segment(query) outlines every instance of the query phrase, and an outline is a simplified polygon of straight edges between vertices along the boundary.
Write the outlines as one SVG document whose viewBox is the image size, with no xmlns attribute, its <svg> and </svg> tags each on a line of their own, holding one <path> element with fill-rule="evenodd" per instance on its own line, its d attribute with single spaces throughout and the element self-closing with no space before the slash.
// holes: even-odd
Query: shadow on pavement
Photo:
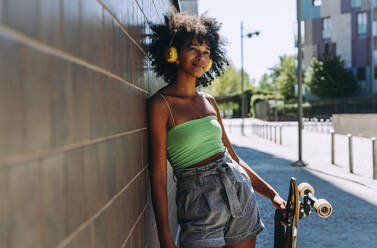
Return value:
<svg viewBox="0 0 377 248">
<path fill-rule="evenodd" d="M 326 181 L 319 178 L 302 168 L 292 167 L 293 161 L 277 157 L 271 154 L 244 147 L 233 145 L 238 155 L 247 163 L 265 180 L 277 190 L 286 201 L 289 188 L 289 181 L 291 177 L 295 177 L 298 183 L 304 182 L 309 182 L 315 189 L 317 198 L 325 198 L 332 204 L 334 211 L 332 215 L 327 219 L 322 219 L 313 213 L 308 217 L 301 219 L 299 225 L 297 247 L 313 248 L 332 247 L 356 248 L 373 247 L 377 247 L 377 206 L 369 203 L 338 188 Z M 258 203 L 265 226 L 265 230 L 257 237 L 257 247 L 273 247 L 273 218 L 275 210 L 270 201 L 258 195 Z"/>
</svg>

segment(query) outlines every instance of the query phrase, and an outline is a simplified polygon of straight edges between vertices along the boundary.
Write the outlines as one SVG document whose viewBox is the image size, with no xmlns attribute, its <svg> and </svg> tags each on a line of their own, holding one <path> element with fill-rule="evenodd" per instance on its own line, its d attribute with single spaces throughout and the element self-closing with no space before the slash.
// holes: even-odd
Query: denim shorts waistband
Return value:
<svg viewBox="0 0 377 248">
<path fill-rule="evenodd" d="M 209 162 L 203 165 L 202 165 L 195 167 L 190 168 L 178 169 L 173 170 L 174 176 L 179 180 L 188 177 L 194 176 L 210 170 L 216 167 L 218 167 L 222 165 L 230 155 L 229 154 L 226 150 L 223 155 L 219 158 L 215 160 Z"/>
</svg>

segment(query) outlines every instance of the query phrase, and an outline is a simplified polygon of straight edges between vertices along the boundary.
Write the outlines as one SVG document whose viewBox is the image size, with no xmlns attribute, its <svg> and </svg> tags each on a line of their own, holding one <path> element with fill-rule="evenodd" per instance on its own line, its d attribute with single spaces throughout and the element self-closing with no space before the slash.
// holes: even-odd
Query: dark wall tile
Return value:
<svg viewBox="0 0 377 248">
<path fill-rule="evenodd" d="M 100 169 L 100 173 L 102 180 L 102 187 L 105 187 L 107 190 L 107 200 L 109 200 L 118 192 L 117 189 L 116 174 L 115 153 L 113 144 L 113 140 L 107 140 L 106 142 L 102 142 L 96 145 L 97 147 L 97 156 L 98 168 Z"/>
<path fill-rule="evenodd" d="M 38 16 L 34 17 L 37 24 L 37 34 L 31 36 L 36 38 L 43 42 L 55 47 L 61 48 L 63 43 L 62 37 L 63 33 L 62 33 L 64 26 L 62 21 L 64 17 L 62 13 L 63 5 L 64 1 L 54 0 L 38 0 L 38 5 L 39 9 L 38 12 Z M 19 2 L 19 5 L 28 0 L 21 1 L 19 0 L 11 0 L 15 2 Z M 17 29 L 22 32 L 26 31 L 23 29 Z M 27 21 L 32 20 L 30 17 Z M 8 24 L 12 26 L 12 23 L 8 23 Z"/>
<path fill-rule="evenodd" d="M 145 242 L 146 242 L 144 247 L 157 247 L 159 246 L 159 242 L 156 224 L 152 206 L 152 204 L 149 204 L 147 209 L 146 209 L 144 221 L 144 226 Z"/>
<path fill-rule="evenodd" d="M 74 238 L 65 248 L 89 248 L 93 247 L 92 244 L 91 229 L 90 231 L 91 227 L 90 225 L 79 232 Z"/>
<path fill-rule="evenodd" d="M 145 42 L 145 29 L 146 21 L 144 16 L 134 0 L 128 0 L 128 4 L 123 1 L 111 1 L 108 7 L 112 7 L 111 13 L 104 9 L 97 1 L 87 0 L 68 1 L 68 0 L 55 1 L 43 0 L 17 0 L 7 1 L 3 0 L 4 9 L 2 17 L 4 23 L 14 29 L 46 44 L 57 48 L 107 70 L 123 78 L 128 81 L 134 82 L 142 87 L 144 86 L 138 82 L 143 75 L 143 67 L 145 56 L 146 47 Z M 113 16 L 119 19 L 121 24 L 131 36 L 130 38 L 123 32 Z M 17 8 L 22 4 L 24 8 Z M 134 74 L 140 77 L 133 77 Z M 132 63 L 127 62 L 132 59 Z M 133 54 L 129 55 L 130 50 Z"/>
<path fill-rule="evenodd" d="M 146 94 L 125 83 L 90 70 L 84 67 L 50 56 L 28 47 L 22 45 L 14 44 L 7 40 L 0 40 L 0 52 L 10 59 L 1 63 L 3 72 L 0 76 L 1 82 L 0 126 L 1 130 L 6 130 L 0 142 L 0 152 L 2 156 L 47 149 L 51 147 L 59 147 L 76 142 L 84 141 L 140 128 L 146 127 Z M 33 63 L 36 59 L 39 63 Z M 7 140 L 13 140 L 10 144 Z"/>
<path fill-rule="evenodd" d="M 121 214 L 121 229 L 124 237 L 127 237 L 127 234 L 131 232 L 132 227 L 136 224 L 137 218 L 139 217 L 147 203 L 147 181 L 148 179 L 147 174 L 147 170 L 144 170 L 123 193 L 120 198 L 121 200 L 121 209 L 123 210 Z"/>
<path fill-rule="evenodd" d="M 20 151 L 25 150 L 25 139 L 27 130 L 26 127 L 26 119 L 25 112 L 26 108 L 25 97 L 25 92 L 23 88 L 24 82 L 21 81 L 21 75 L 18 66 L 14 66 L 21 63 L 21 53 L 20 46 L 1 37 L 0 38 L 0 54 L 1 58 L 8 58 L 6 59 L 0 59 L 0 129 L 1 134 L 0 145 L 0 157 L 4 158 L 6 156 L 16 154 Z M 12 143 L 8 141 L 12 139 Z"/>
<path fill-rule="evenodd" d="M 8 212 L 6 198 L 7 191 L 9 182 L 8 181 L 8 168 L 1 168 L 0 171 L 0 247 L 6 247 L 7 235 L 7 229 L 6 224 L 8 220 L 6 219 L 9 217 Z"/>
<path fill-rule="evenodd" d="M 121 247 L 121 237 L 122 233 L 121 232 L 120 225 L 121 219 L 119 218 L 119 214 L 122 211 L 120 202 L 120 198 L 118 198 L 112 202 L 110 206 L 102 212 L 100 216 L 94 220 L 93 226 L 94 230 L 94 241 L 93 248 L 112 247 Z"/>
<path fill-rule="evenodd" d="M 143 215 L 136 224 L 136 225 L 132 233 L 130 240 L 130 247 L 144 247 L 145 241 L 145 235 L 143 231 L 144 223 L 144 215 Z"/>
<path fill-rule="evenodd" d="M 5 198 L 7 213 L 6 221 L 4 225 L 6 230 L 6 248 L 27 247 L 41 247 L 41 237 L 40 220 L 41 216 L 40 195 L 40 170 L 38 162 L 33 162 L 19 166 L 15 166 L 9 169 L 8 174 L 8 184 L 6 188 Z"/>
<path fill-rule="evenodd" d="M 64 164 L 63 169 L 65 184 L 64 196 L 65 222 L 66 233 L 70 233 L 86 220 L 88 216 L 86 210 L 87 200 L 85 197 L 85 189 L 83 163 L 83 154 L 82 150 L 74 150 L 64 154 Z"/>
<path fill-rule="evenodd" d="M 142 158 L 141 163 L 144 167 L 148 162 L 149 164 L 149 143 L 148 130 L 145 130 L 140 133 L 140 150 Z"/>
<path fill-rule="evenodd" d="M 140 147 L 140 132 L 135 133 L 131 134 L 118 138 L 115 142 L 116 142 L 115 153 L 116 151 L 115 159 L 116 157 L 116 174 L 118 189 L 119 190 L 123 189 L 136 175 L 138 173 L 142 170 L 143 166 L 141 158 L 141 152 L 138 147 Z"/>
<path fill-rule="evenodd" d="M 40 13 L 40 9 L 39 0 L 3 0 L 4 14 L 3 21 L 14 29 L 19 30 L 28 35 L 33 37 L 37 36 L 38 30 L 38 25 L 37 19 Z"/>
<path fill-rule="evenodd" d="M 87 203 L 86 206 L 86 212 L 90 218 L 99 211 L 107 202 L 109 197 L 108 194 L 108 190 L 104 181 L 103 169 L 100 165 L 100 163 L 97 159 L 98 154 L 97 151 L 97 145 L 92 145 L 84 148 L 83 151 L 84 182 L 85 186 L 85 194 Z"/>
<path fill-rule="evenodd" d="M 67 198 L 64 197 L 67 188 L 64 170 L 65 165 L 64 156 L 62 153 L 48 158 L 41 161 L 41 179 L 42 191 L 41 198 L 43 213 L 41 220 L 41 224 L 43 228 L 44 238 L 43 243 L 44 247 L 53 247 L 66 237 L 68 231 L 66 227 L 67 223 L 67 215 L 66 202 Z"/>
</svg>

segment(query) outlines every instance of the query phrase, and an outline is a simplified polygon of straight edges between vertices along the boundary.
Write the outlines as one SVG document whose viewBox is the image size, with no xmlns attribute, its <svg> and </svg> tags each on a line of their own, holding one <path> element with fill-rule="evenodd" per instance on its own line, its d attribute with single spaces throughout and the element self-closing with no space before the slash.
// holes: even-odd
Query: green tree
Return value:
<svg viewBox="0 0 377 248">
<path fill-rule="evenodd" d="M 280 58 L 279 65 L 275 66 L 272 74 L 274 79 L 277 83 L 279 95 L 283 96 L 285 102 L 295 99 L 294 90 L 294 88 L 297 83 L 297 77 L 295 67 L 295 60 L 296 60 L 295 56 L 291 56 L 283 55 L 285 56 L 280 56 Z"/>
<path fill-rule="evenodd" d="M 274 79 L 272 75 L 273 74 L 270 74 L 264 73 L 259 83 L 259 89 L 260 89 L 267 92 L 272 93 L 273 93 L 275 89 L 274 84 Z"/>
<path fill-rule="evenodd" d="M 224 72 L 222 76 L 217 78 L 212 82 L 210 86 L 200 89 L 202 90 L 209 93 L 214 96 L 223 96 L 232 95 L 236 94 L 241 93 L 241 70 L 236 70 L 233 65 L 230 65 Z M 252 83 L 249 79 L 248 73 L 244 72 L 244 90 L 251 89 L 252 87 Z"/>
<path fill-rule="evenodd" d="M 339 56 L 331 56 L 327 54 L 324 54 L 321 59 L 313 58 L 311 64 L 306 73 L 306 78 L 305 82 L 309 89 L 312 94 L 321 98 L 326 99 L 335 98 L 348 97 L 352 95 L 356 92 L 357 88 L 357 84 L 353 75 L 352 72 L 348 71 L 344 68 L 344 61 L 341 60 Z"/>
</svg>

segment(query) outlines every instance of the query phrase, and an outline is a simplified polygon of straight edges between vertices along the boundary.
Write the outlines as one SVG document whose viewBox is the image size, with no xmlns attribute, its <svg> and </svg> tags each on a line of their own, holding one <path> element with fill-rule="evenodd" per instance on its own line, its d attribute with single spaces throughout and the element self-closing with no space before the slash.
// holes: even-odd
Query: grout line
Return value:
<svg viewBox="0 0 377 248">
<path fill-rule="evenodd" d="M 88 225 L 92 224 L 96 218 L 98 218 L 101 214 L 103 212 L 118 198 L 119 198 L 122 193 L 143 173 L 148 167 L 146 165 L 141 171 L 132 178 L 128 184 L 109 200 L 99 211 L 86 221 L 83 223 L 74 231 L 57 245 L 57 248 L 63 248 L 69 244 L 75 237 L 78 233 L 85 229 Z M 142 214 L 145 210 L 148 203 L 147 203 L 142 212 Z M 136 222 L 137 223 L 138 219 Z"/>
<path fill-rule="evenodd" d="M 119 20 L 111 11 L 102 1 L 103 0 L 97 0 L 98 3 L 109 13 L 118 24 L 123 32 L 128 36 L 128 37 L 141 51 L 144 55 L 145 57 L 147 54 L 146 52 L 139 44 L 127 31 Z"/>
<path fill-rule="evenodd" d="M 144 214 L 144 213 L 146 210 L 149 204 L 149 203 L 148 201 L 140 214 L 137 219 L 135 223 L 131 229 L 122 246 L 120 247 L 125 248 L 126 245 L 132 234 L 132 233 L 136 227 L 141 218 Z"/>
<path fill-rule="evenodd" d="M 130 82 L 119 76 L 96 65 L 90 63 L 84 60 L 67 53 L 61 50 L 44 43 L 15 30 L 12 28 L 0 23 L 0 36 L 1 32 L 10 38 L 34 48 L 51 55 L 55 55 L 57 57 L 85 67 L 106 75 L 114 79 L 118 80 L 147 94 L 149 94 L 149 92 L 133 83 Z"/>
<path fill-rule="evenodd" d="M 142 7 L 139 2 L 139 0 L 135 0 L 137 4 L 143 15 L 147 21 L 148 26 L 150 23 L 150 22 L 145 13 L 143 9 L 142 8 Z"/>
<path fill-rule="evenodd" d="M 88 140 L 77 143 L 71 144 L 61 147 L 44 150 L 42 151 L 32 152 L 28 154 L 18 155 L 10 157 L 0 160 L 0 169 L 2 169 L 14 165 L 18 165 L 22 163 L 33 161 L 39 159 L 49 157 L 58 154 L 73 150 L 87 146 L 103 142 L 112 139 L 139 132 L 147 130 L 147 128 L 143 128 L 130 131 L 120 133 L 105 137 L 97 138 L 92 140 Z"/>
<path fill-rule="evenodd" d="M 161 23 L 163 23 L 163 21 L 160 16 L 158 11 L 154 0 L 152 0 L 153 5 L 159 19 L 160 19 Z"/>
</svg>

